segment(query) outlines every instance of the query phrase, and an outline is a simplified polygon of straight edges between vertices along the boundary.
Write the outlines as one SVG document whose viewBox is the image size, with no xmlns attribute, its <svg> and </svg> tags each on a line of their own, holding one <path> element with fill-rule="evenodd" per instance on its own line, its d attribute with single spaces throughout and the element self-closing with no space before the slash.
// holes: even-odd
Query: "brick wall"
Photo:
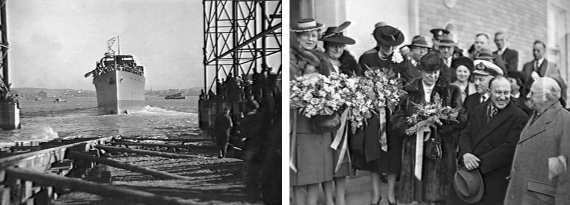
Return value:
<svg viewBox="0 0 570 205">
<path fill-rule="evenodd" d="M 525 62 L 532 60 L 532 43 L 536 40 L 541 40 L 547 43 L 547 1 L 523 0 L 504 0 L 500 1 L 492 0 L 480 0 L 474 1 L 458 0 L 456 5 L 451 9 L 445 6 L 442 0 L 419 0 L 419 18 L 420 34 L 430 36 L 429 30 L 433 28 L 443 28 L 449 23 L 454 23 L 458 42 L 460 48 L 467 50 L 474 42 L 476 33 L 486 33 L 490 35 L 490 45 L 492 50 L 496 50 L 496 46 L 493 41 L 494 33 L 501 30 L 507 33 L 509 38 L 508 47 L 519 51 L 519 71 Z"/>
</svg>

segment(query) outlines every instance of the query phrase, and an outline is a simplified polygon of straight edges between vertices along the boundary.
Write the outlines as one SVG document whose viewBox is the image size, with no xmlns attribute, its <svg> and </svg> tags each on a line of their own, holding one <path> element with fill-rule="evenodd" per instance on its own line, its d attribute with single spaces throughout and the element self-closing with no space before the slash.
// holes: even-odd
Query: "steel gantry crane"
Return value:
<svg viewBox="0 0 570 205">
<path fill-rule="evenodd" d="M 282 13 L 281 10 L 282 4 L 281 0 L 203 0 L 204 12 L 204 45 L 203 49 L 204 55 L 204 88 L 206 91 L 211 90 L 217 80 L 231 74 L 235 76 L 248 75 L 254 71 L 260 71 L 268 65 L 268 59 L 277 56 L 279 64 L 282 47 L 281 38 L 282 26 L 281 17 Z M 209 69 L 216 69 L 215 76 L 207 76 Z M 281 67 L 281 64 L 272 66 Z M 210 83 L 207 81 L 213 79 Z"/>
</svg>

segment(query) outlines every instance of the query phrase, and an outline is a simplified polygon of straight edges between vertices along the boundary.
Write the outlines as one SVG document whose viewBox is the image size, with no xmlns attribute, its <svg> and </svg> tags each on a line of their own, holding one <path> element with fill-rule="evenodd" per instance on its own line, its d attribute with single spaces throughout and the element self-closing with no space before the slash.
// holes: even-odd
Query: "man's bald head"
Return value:
<svg viewBox="0 0 570 205">
<path fill-rule="evenodd" d="M 543 77 L 536 80 L 532 85 L 529 93 L 527 97 L 529 99 L 533 109 L 539 112 L 544 112 L 547 108 L 556 103 L 560 101 L 561 95 L 561 88 L 558 82 L 552 78 L 548 77 Z"/>
</svg>

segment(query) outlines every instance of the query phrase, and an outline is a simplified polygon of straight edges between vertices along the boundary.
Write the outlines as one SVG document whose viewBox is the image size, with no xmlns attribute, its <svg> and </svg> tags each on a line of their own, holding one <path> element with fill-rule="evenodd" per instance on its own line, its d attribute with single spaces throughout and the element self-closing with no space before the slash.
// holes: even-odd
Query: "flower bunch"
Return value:
<svg viewBox="0 0 570 205">
<path fill-rule="evenodd" d="M 375 69 L 373 70 L 369 70 L 365 72 L 366 85 L 371 87 L 370 91 L 373 92 L 371 97 L 375 100 L 374 104 L 376 109 L 384 107 L 388 107 L 389 111 L 394 111 L 396 107 L 407 93 L 402 89 L 403 83 L 401 79 L 391 77 L 395 75 L 393 72 L 387 69 Z"/>
<path fill-rule="evenodd" d="M 442 100 L 438 94 L 436 93 L 434 97 L 434 102 L 425 104 L 420 104 L 412 103 L 418 110 L 411 116 L 406 118 L 408 124 L 413 125 L 413 126 L 407 129 L 406 132 L 407 135 L 412 135 L 416 133 L 422 127 L 426 125 L 435 126 L 435 124 L 440 125 L 444 123 L 454 122 L 458 122 L 457 118 L 458 116 L 458 110 L 449 106 L 442 106 Z"/>
<path fill-rule="evenodd" d="M 310 118 L 315 115 L 331 115 L 346 103 L 340 93 L 342 85 L 347 76 L 343 74 L 332 73 L 329 77 L 316 73 L 301 76 L 290 82 L 290 107 L 295 108 L 299 108 L 300 113 Z"/>
<path fill-rule="evenodd" d="M 351 122 L 351 129 L 353 133 L 359 128 L 363 126 L 367 119 L 371 118 L 374 112 L 374 93 L 372 89 L 372 83 L 369 79 L 360 77 L 350 77 L 344 82 L 344 86 L 341 91 L 341 95 L 345 100 L 345 104 L 348 111 L 347 119 Z"/>
</svg>

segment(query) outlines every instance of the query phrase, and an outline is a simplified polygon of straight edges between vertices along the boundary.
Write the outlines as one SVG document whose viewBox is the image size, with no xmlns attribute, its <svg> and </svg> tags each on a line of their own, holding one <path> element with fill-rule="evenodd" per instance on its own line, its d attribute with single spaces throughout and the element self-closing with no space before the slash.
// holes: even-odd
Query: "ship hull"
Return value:
<svg viewBox="0 0 570 205">
<path fill-rule="evenodd" d="M 144 109 L 145 104 L 145 77 L 140 75 L 134 74 L 130 72 L 120 71 L 113 70 L 115 71 L 110 71 L 93 78 L 93 83 L 96 89 L 99 113 L 104 114 L 125 114 Z"/>
</svg>

